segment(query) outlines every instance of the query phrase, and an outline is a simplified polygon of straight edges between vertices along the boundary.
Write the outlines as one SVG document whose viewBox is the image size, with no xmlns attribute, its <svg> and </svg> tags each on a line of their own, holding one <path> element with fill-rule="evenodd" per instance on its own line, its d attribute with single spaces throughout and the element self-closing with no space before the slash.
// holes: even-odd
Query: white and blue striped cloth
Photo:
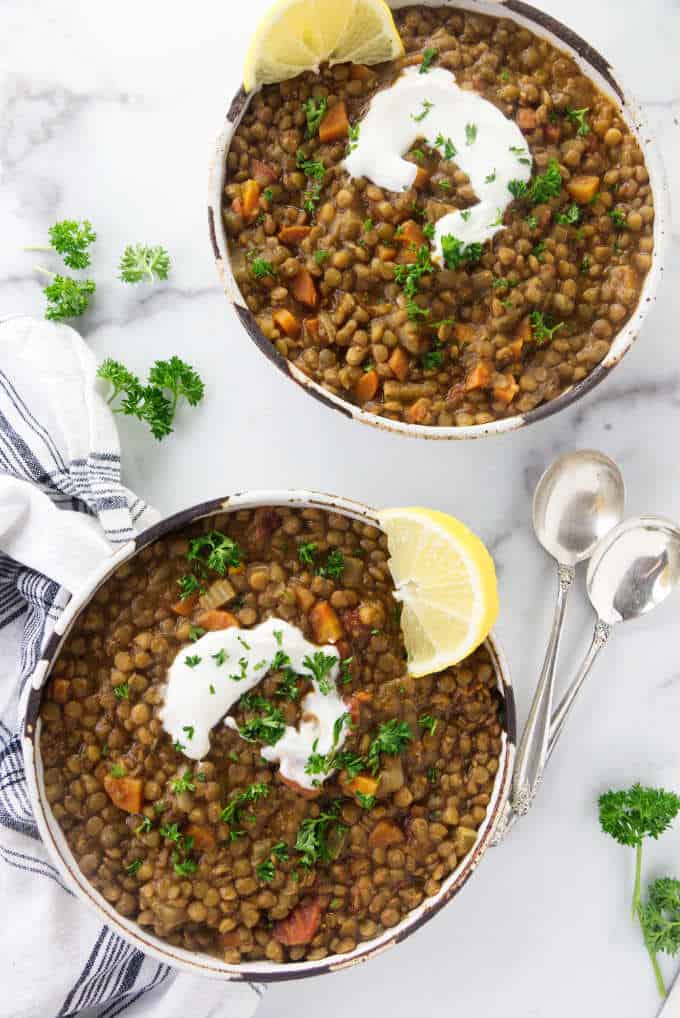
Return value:
<svg viewBox="0 0 680 1018">
<path fill-rule="evenodd" d="M 44 533 L 46 514 L 59 522 L 73 522 L 73 513 L 86 514 L 100 524 L 95 542 L 105 538 L 112 550 L 158 519 L 158 514 L 121 485 L 119 445 L 113 416 L 97 389 L 95 359 L 78 334 L 68 327 L 20 316 L 0 319 L 0 896 L 1 1018 L 116 1018 L 188 1018 L 249 1018 L 256 1008 L 263 988 L 249 983 L 226 984 L 178 973 L 138 951 L 97 919 L 66 887 L 42 845 L 30 807 L 19 737 L 21 692 L 40 657 L 41 647 L 70 596 L 63 579 L 73 565 L 59 561 L 59 541 Z"/>
</svg>

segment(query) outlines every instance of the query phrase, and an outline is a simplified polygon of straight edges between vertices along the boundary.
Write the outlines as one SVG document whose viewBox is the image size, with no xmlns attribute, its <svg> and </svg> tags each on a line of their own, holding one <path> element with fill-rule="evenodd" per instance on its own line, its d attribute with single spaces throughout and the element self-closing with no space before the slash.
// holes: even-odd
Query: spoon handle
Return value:
<svg viewBox="0 0 680 1018">
<path fill-rule="evenodd" d="M 514 814 L 522 816 L 529 811 L 541 781 L 548 754 L 556 664 L 569 592 L 576 572 L 572 566 L 558 564 L 558 588 L 551 632 L 538 684 L 527 722 L 518 748 L 513 781 L 511 801 Z"/>
<path fill-rule="evenodd" d="M 612 627 L 607 623 L 598 618 L 596 624 L 591 644 L 574 679 L 562 698 L 551 719 L 549 741 L 547 757 L 550 757 L 561 734 L 568 716 L 579 692 L 600 652 L 607 643 Z"/>
</svg>

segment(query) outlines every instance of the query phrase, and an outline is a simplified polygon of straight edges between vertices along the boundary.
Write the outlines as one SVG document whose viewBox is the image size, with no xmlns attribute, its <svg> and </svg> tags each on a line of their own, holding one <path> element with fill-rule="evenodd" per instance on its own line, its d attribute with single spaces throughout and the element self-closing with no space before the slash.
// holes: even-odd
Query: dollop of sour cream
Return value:
<svg viewBox="0 0 680 1018">
<path fill-rule="evenodd" d="M 442 236 L 453 235 L 465 245 L 488 242 L 502 227 L 502 216 L 513 197 L 507 186 L 513 180 L 529 181 L 532 158 L 520 128 L 489 101 L 476 93 L 459 87 L 452 72 L 439 67 L 421 75 L 417 66 L 405 70 L 394 84 L 375 94 L 360 125 L 358 143 L 344 161 L 344 167 L 353 178 L 365 177 L 381 188 L 395 192 L 412 188 L 419 167 L 403 158 L 417 138 L 424 137 L 429 145 L 443 153 L 448 141 L 455 151 L 450 157 L 469 178 L 479 202 L 468 210 L 450 212 L 435 224 L 433 260 L 443 263 Z M 442 191 L 442 201 L 446 202 L 446 192 Z"/>
<path fill-rule="evenodd" d="M 173 740 L 181 744 L 185 756 L 198 761 L 209 753 L 210 733 L 245 693 L 257 686 L 270 670 L 277 652 L 286 653 L 292 671 L 312 680 L 313 688 L 301 701 L 302 718 L 298 728 L 287 725 L 281 738 L 274 745 L 261 747 L 261 756 L 270 762 L 279 761 L 281 774 L 304 788 L 312 789 L 328 775 L 308 775 L 305 769 L 312 752 L 324 754 L 343 745 L 346 737 L 345 727 L 338 722 L 347 712 L 347 706 L 338 694 L 335 682 L 339 669 L 339 653 L 333 645 L 319 646 L 309 642 L 298 628 L 283 620 L 272 618 L 249 630 L 233 628 L 204 634 L 189 647 L 183 647 L 169 668 L 164 703 L 159 713 L 163 726 Z M 335 661 L 325 674 L 323 690 L 305 661 L 319 651 Z M 224 724 L 238 731 L 234 718 L 226 717 Z"/>
</svg>

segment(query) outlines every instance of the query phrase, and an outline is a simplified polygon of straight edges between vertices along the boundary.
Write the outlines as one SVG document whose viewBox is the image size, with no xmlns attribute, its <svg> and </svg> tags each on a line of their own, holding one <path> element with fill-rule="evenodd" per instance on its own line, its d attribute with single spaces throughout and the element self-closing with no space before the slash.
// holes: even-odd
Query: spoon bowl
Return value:
<svg viewBox="0 0 680 1018">
<path fill-rule="evenodd" d="M 533 522 L 537 538 L 546 550 L 562 565 L 573 566 L 589 557 L 598 543 L 623 517 L 625 494 L 624 480 L 618 467 L 606 454 L 593 450 L 580 450 L 560 456 L 543 474 L 535 491 L 533 503 Z"/>
<path fill-rule="evenodd" d="M 680 528 L 671 521 L 662 517 L 638 516 L 627 520 L 615 527 L 598 546 L 590 562 L 587 577 L 588 595 L 600 620 L 611 625 L 641 617 L 662 603 L 680 582 Z"/>
</svg>

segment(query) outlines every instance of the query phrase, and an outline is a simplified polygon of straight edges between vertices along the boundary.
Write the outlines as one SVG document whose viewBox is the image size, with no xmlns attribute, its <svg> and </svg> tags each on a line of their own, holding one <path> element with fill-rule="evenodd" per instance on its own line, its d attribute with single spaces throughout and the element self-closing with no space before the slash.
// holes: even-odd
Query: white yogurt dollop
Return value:
<svg viewBox="0 0 680 1018">
<path fill-rule="evenodd" d="M 341 727 L 334 743 L 334 730 L 337 722 L 348 711 L 334 684 L 339 668 L 339 653 L 333 645 L 318 646 L 306 640 L 301 631 L 283 620 L 272 618 L 251 629 L 245 630 L 234 628 L 206 633 L 190 646 L 182 648 L 169 668 L 165 699 L 160 715 L 163 726 L 173 740 L 182 744 L 184 755 L 198 761 L 209 753 L 211 731 L 243 695 L 260 683 L 270 669 L 278 651 L 286 654 L 295 673 L 312 679 L 314 688 L 301 700 L 302 718 L 298 729 L 287 725 L 283 737 L 273 745 L 260 748 L 264 759 L 280 762 L 280 774 L 312 790 L 325 776 L 304 773 L 311 752 L 328 753 L 334 745 L 338 749 L 346 739 L 345 725 Z M 319 652 L 336 660 L 325 675 L 324 693 L 304 660 Z M 234 718 L 227 717 L 224 723 L 238 731 Z"/>
<path fill-rule="evenodd" d="M 456 154 L 450 157 L 467 176 L 480 202 L 463 213 L 457 211 L 447 214 L 436 223 L 433 247 L 433 259 L 443 263 L 442 236 L 452 235 L 467 245 L 489 241 L 502 227 L 502 215 L 513 197 L 507 186 L 513 180 L 529 181 L 532 158 L 520 129 L 495 106 L 480 95 L 459 87 L 452 72 L 439 67 L 421 75 L 417 66 L 405 70 L 393 85 L 375 94 L 360 125 L 358 144 L 343 164 L 352 177 L 366 177 L 379 187 L 396 193 L 413 187 L 418 167 L 403 158 L 418 137 L 424 137 L 429 145 L 444 153 L 444 144 L 435 145 L 438 138 L 453 145 Z M 446 192 L 442 189 L 441 200 L 447 202 Z"/>
</svg>

